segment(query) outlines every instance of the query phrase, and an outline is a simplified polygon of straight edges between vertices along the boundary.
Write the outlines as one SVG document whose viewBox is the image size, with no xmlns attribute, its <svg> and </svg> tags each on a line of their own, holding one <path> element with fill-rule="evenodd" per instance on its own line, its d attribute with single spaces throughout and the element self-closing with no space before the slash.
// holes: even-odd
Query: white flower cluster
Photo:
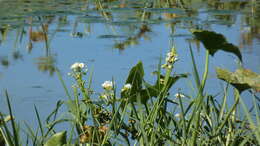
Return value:
<svg viewBox="0 0 260 146">
<path fill-rule="evenodd" d="M 166 63 L 162 65 L 162 68 L 171 69 L 173 68 L 173 63 L 174 63 L 178 60 L 177 55 L 175 52 L 176 51 L 172 51 L 168 53 L 167 52 L 166 60 L 165 58 Z"/>
<path fill-rule="evenodd" d="M 173 63 L 178 60 L 177 56 L 178 55 L 172 52 L 168 52 L 170 53 L 167 53 L 166 62 Z"/>
<path fill-rule="evenodd" d="M 74 62 L 76 63 L 72 64 L 70 68 L 72 68 L 70 69 L 76 72 L 80 72 L 85 66 L 85 64 L 84 63 Z"/>
<path fill-rule="evenodd" d="M 113 88 L 113 82 L 111 81 L 105 81 L 102 85 L 102 87 L 106 90 L 112 90 Z"/>
<path fill-rule="evenodd" d="M 129 84 L 125 84 L 121 90 L 122 92 L 130 90 L 132 87 L 132 85 L 128 83 Z"/>
</svg>

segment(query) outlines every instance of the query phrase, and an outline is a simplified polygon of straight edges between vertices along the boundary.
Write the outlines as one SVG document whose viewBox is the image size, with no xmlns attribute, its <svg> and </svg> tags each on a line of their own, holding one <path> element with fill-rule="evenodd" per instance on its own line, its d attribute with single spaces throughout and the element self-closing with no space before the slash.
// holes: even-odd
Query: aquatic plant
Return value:
<svg viewBox="0 0 260 146">
<path fill-rule="evenodd" d="M 205 89 L 207 83 L 210 55 L 214 55 L 217 51 L 221 50 L 232 53 L 242 61 L 242 55 L 237 47 L 227 42 L 223 35 L 207 30 L 198 30 L 192 31 L 196 39 L 202 42 L 206 49 L 205 67 L 204 72 L 201 76 L 196 65 L 196 58 L 194 57 L 192 48 L 190 48 L 190 52 L 193 68 L 193 73 L 191 77 L 186 73 L 177 74 L 174 67 L 179 60 L 176 47 L 172 47 L 166 55 L 164 64 L 158 63 L 155 82 L 147 82 L 144 77 L 145 71 L 141 61 L 131 68 L 122 88 L 117 87 L 114 80 L 106 81 L 101 85 L 104 89 L 101 93 L 97 93 L 91 88 L 92 78 L 92 73 L 88 71 L 85 64 L 77 62 L 72 65 L 70 75 L 75 81 L 72 86 L 72 93 L 66 86 L 59 71 L 54 65 L 55 59 L 50 56 L 49 49 L 49 37 L 47 33 L 48 24 L 46 24 L 41 31 L 29 31 L 30 37 L 29 48 L 29 53 L 32 48 L 32 42 L 45 41 L 46 53 L 44 58 L 39 58 L 38 66 L 41 71 L 49 71 L 51 75 L 55 70 L 66 92 L 68 99 L 63 101 L 58 101 L 56 107 L 45 120 L 42 119 L 37 107 L 34 108 L 38 124 L 38 129 L 33 129 L 27 124 L 25 124 L 26 130 L 25 129 L 26 141 L 23 137 L 13 113 L 7 91 L 6 96 L 10 116 L 0 114 L 0 144 L 13 145 L 42 145 L 46 146 L 61 145 L 106 145 L 125 144 L 132 145 L 136 144 L 141 145 L 260 145 L 260 134 L 259 105 L 257 101 L 258 97 L 252 91 L 251 93 L 254 103 L 253 112 L 247 108 L 240 97 L 240 92 L 253 88 L 259 90 L 259 76 L 254 73 L 244 70 L 253 78 L 243 75 L 247 80 L 243 78 L 236 79 L 236 77 L 241 75 L 241 72 L 232 73 L 223 69 L 217 70 L 219 79 L 227 81 L 227 87 L 223 89 L 219 95 L 213 95 Z M 130 45 L 137 44 L 140 38 L 145 38 L 146 34 L 152 31 L 148 23 L 155 23 L 163 18 L 153 19 L 151 11 L 159 11 L 155 8 L 184 8 L 189 15 L 196 14 L 196 11 L 189 8 L 192 2 L 184 1 L 153 1 L 149 2 L 143 1 L 135 2 L 129 2 L 135 10 L 135 19 L 139 19 L 143 22 L 141 26 L 137 28 L 137 33 L 133 35 L 121 42 L 115 41 L 114 48 L 123 49 Z M 126 4 L 119 3 L 116 1 L 104 0 L 106 1 L 94 1 L 92 5 L 86 5 L 94 10 L 99 10 L 101 18 L 97 17 L 100 21 L 112 23 L 113 15 L 109 10 L 116 7 L 124 8 Z M 194 79 L 196 88 L 189 88 L 195 94 L 177 92 L 176 95 L 170 91 L 173 88 L 177 89 L 175 82 L 190 77 Z M 72 33 L 72 37 L 84 37 L 83 33 L 76 31 L 77 21 Z M 56 126 L 66 123 L 68 127 L 63 131 L 57 131 Z M 1 29 L 3 41 L 5 40 L 8 30 L 7 28 Z M 166 15 L 167 19 L 171 20 L 176 18 L 178 14 L 172 13 L 172 15 Z M 8 59 L 1 59 L 1 63 L 6 67 L 10 64 Z M 233 98 L 234 102 L 229 107 L 227 104 L 227 98 Z M 66 106 L 66 110 L 62 115 L 58 112 L 62 106 Z M 43 16 L 43 18 L 50 17 L 44 21 L 51 23 L 53 19 L 52 16 Z M 244 4 L 236 2 L 233 6 L 238 9 Z M 213 6 L 222 7 L 223 3 L 219 1 Z M 86 20 L 87 23 L 97 22 L 99 20 Z M 230 95 L 228 91 L 234 89 L 234 96 Z M 238 84 L 243 84 L 243 89 L 237 88 Z M 243 112 L 239 112 L 239 106 L 242 106 Z M 234 85 L 236 88 L 231 88 L 229 84 Z M 214 3 L 210 1 L 206 4 L 210 5 Z M 217 97 L 221 97 L 221 101 L 217 100 Z M 63 10 L 63 7 L 59 9 L 55 7 L 57 10 Z M 231 19 L 227 17 L 218 19 Z"/>
<path fill-rule="evenodd" d="M 122 88 L 118 91 L 114 80 L 110 81 L 106 81 L 101 85 L 104 89 L 102 93 L 94 94 L 95 92 L 91 87 L 92 79 L 92 75 L 87 69 L 86 64 L 77 62 L 71 65 L 71 71 L 69 74 L 75 81 L 72 87 L 73 91 L 71 95 L 63 80 L 58 70 L 55 69 L 68 97 L 67 101 L 58 101 L 56 107 L 43 123 L 36 106 L 35 111 L 39 126 L 39 130 L 33 130 L 30 126 L 26 124 L 27 130 L 26 134 L 28 138 L 27 144 L 50 146 L 55 145 L 107 145 L 124 144 L 131 145 L 135 144 L 144 145 L 260 145 L 259 112 L 258 98 L 252 91 L 251 93 L 254 103 L 254 114 L 248 110 L 240 96 L 240 91 L 252 88 L 258 90 L 259 82 L 255 82 L 254 78 L 258 79 L 258 75 L 247 70 L 243 70 L 239 72 L 231 73 L 225 70 L 217 69 L 219 78 L 228 82 L 227 86 L 218 96 L 222 97 L 220 102 L 216 99 L 218 95 L 212 95 L 205 90 L 207 78 L 209 63 L 210 48 L 206 48 L 206 55 L 204 72 L 201 79 L 197 69 L 192 49 L 190 47 L 190 53 L 193 66 L 193 72 L 192 76 L 196 84 L 195 94 L 189 94 L 180 92 L 172 93 L 170 89 L 175 86 L 175 83 L 179 80 L 183 80 L 189 76 L 186 73 L 180 74 L 173 72 L 175 63 L 177 63 L 177 50 L 173 46 L 166 55 L 165 64 L 162 66 L 160 60 L 156 73 L 156 79 L 155 83 L 148 83 L 144 78 L 144 71 L 142 61 L 138 62 L 129 72 L 128 76 Z M 9 145 L 22 145 L 24 142 L 20 136 L 20 132 L 13 115 L 13 114 L 7 91 L 6 96 L 9 112 L 11 118 L 5 118 L 1 113 L 0 138 L 0 142 Z M 54 126 L 68 122 L 69 126 L 65 131 L 57 132 Z M 57 114 L 62 105 L 67 105 L 67 111 L 63 114 Z M 227 92 L 230 88 L 229 84 L 235 85 L 233 97 Z M 234 98 L 234 102 L 230 107 L 226 104 L 228 98 Z M 240 89 L 236 85 L 240 83 L 244 85 L 246 84 L 246 88 Z M 7 125 L 7 120 L 11 121 L 11 127 Z M 243 111 L 238 110 L 239 106 L 243 106 Z M 88 80 L 84 79 L 88 76 Z"/>
</svg>

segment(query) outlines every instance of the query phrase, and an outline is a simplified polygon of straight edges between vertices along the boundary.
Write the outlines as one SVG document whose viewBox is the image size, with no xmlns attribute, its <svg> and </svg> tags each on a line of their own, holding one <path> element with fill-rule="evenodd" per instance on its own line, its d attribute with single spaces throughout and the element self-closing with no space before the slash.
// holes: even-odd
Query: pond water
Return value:
<svg viewBox="0 0 260 146">
<path fill-rule="evenodd" d="M 114 79 L 118 88 L 121 88 L 128 74 L 129 69 L 139 61 L 143 61 L 147 80 L 152 81 L 156 78 L 150 74 L 156 70 L 159 61 L 160 55 L 164 56 L 174 44 L 179 55 L 174 71 L 178 73 L 193 72 L 189 50 L 190 43 L 196 57 L 196 62 L 201 73 L 203 72 L 205 53 L 204 46 L 194 39 L 190 29 L 204 29 L 223 34 L 229 42 L 239 47 L 243 57 L 243 66 L 255 72 L 260 73 L 260 1 L 252 0 L 253 1 L 225 0 L 221 1 L 215 0 L 205 1 L 201 0 L 165 1 L 160 1 L 106 0 L 102 1 L 68 0 L 59 1 L 49 0 L 0 0 L 0 85 L 1 97 L 0 102 L 1 110 L 6 111 L 6 104 L 3 91 L 7 89 L 10 95 L 13 108 L 18 119 L 27 121 L 34 116 L 33 104 L 39 108 L 40 114 L 45 115 L 50 112 L 58 100 L 66 100 L 67 98 L 57 75 L 54 71 L 55 66 L 59 69 L 68 88 L 73 84 L 73 79 L 66 74 L 70 72 L 70 65 L 76 62 L 84 62 L 93 73 L 93 81 L 92 86 L 95 91 L 102 91 L 101 84 L 105 81 Z M 239 67 L 238 59 L 232 54 L 219 51 L 210 60 L 209 79 L 207 85 L 207 90 L 214 95 L 221 91 L 223 82 L 216 80 L 215 67 L 222 67 L 233 71 Z M 193 81 L 191 78 L 183 82 L 178 82 L 172 92 L 182 91 L 191 94 L 190 85 Z M 246 99 L 248 95 L 246 93 L 241 96 Z M 246 101 L 249 105 L 251 101 Z"/>
</svg>

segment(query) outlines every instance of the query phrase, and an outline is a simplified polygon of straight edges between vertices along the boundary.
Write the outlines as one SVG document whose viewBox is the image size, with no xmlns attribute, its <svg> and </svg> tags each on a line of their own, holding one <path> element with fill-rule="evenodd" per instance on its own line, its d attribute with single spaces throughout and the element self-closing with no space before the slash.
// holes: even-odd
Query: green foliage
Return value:
<svg viewBox="0 0 260 146">
<path fill-rule="evenodd" d="M 0 145 L 5 145 L 5 143 L 2 133 L 0 133 Z"/>
<path fill-rule="evenodd" d="M 189 77 L 187 74 L 170 74 L 171 68 L 166 69 L 166 76 L 159 69 L 157 72 L 157 79 L 154 84 L 150 84 L 144 81 L 144 71 L 142 62 L 138 62 L 130 71 L 125 84 L 132 84 L 132 88 L 121 92 L 121 97 L 116 96 L 114 88 L 103 89 L 110 94 L 107 102 L 103 102 L 103 99 L 99 100 L 94 100 L 90 94 L 81 94 L 89 92 L 90 89 L 88 83 L 83 80 L 83 76 L 87 73 L 79 71 L 73 76 L 78 86 L 73 86 L 73 97 L 68 94 L 69 100 L 65 102 L 68 108 L 69 117 L 61 117 L 56 119 L 58 111 L 64 102 L 58 101 L 56 107 L 46 119 L 46 125 L 42 120 L 36 106 L 35 110 L 38 121 L 39 127 L 36 132 L 27 125 L 28 131 L 28 136 L 34 145 L 42 145 L 46 146 L 61 145 L 76 145 L 80 144 L 107 145 L 118 144 L 119 140 L 120 142 L 130 145 L 132 141 L 142 145 L 168 145 L 172 144 L 177 145 L 234 145 L 243 144 L 247 145 L 251 144 L 255 145 L 259 144 L 259 130 L 252 132 L 252 128 L 256 128 L 259 124 L 253 122 L 247 109 L 246 114 L 247 118 L 239 119 L 241 115 L 236 112 L 240 102 L 240 94 L 236 90 L 234 96 L 235 101 L 229 109 L 226 103 L 226 99 L 228 98 L 227 89 L 223 91 L 222 103 L 216 102 L 216 96 L 205 93 L 204 88 L 206 82 L 208 69 L 208 55 L 207 53 L 205 69 L 201 82 L 199 79 L 198 71 L 194 71 L 194 77 L 198 85 L 198 87 L 195 95 L 184 95 L 173 98 L 169 92 L 170 89 L 178 80 Z M 16 139 L 19 144 L 19 138 L 15 138 L 12 133 L 4 123 L 4 129 L 0 128 L 2 136 L 2 142 L 14 145 Z M 242 70 L 241 73 L 231 73 L 231 79 L 243 76 L 244 80 L 250 80 L 248 84 L 258 80 L 258 75 L 247 70 Z M 69 122 L 71 126 L 71 130 L 67 138 L 68 131 L 56 132 L 54 126 L 64 122 Z M 126 104 L 125 99 L 130 99 L 130 104 Z M 143 102 L 136 98 L 147 99 Z M 19 131 L 13 131 L 18 137 Z M 195 63 L 192 69 L 197 70 Z M 258 112 L 257 107 L 255 105 L 256 115 Z M 167 108 L 171 106 L 174 110 Z M 16 125 L 13 120 L 12 125 Z M 225 70 L 221 70 L 226 74 Z M 11 109 L 10 114 L 12 115 Z"/>
<path fill-rule="evenodd" d="M 206 85 L 209 67 L 209 54 L 213 56 L 219 50 L 235 54 L 242 62 L 242 56 L 237 46 L 228 42 L 224 36 L 215 32 L 202 30 L 193 31 L 194 36 L 207 48 L 204 73 L 200 76 L 191 47 L 190 50 L 193 68 L 193 78 L 196 84 L 197 90 L 190 88 L 193 93 L 181 93 L 182 89 L 177 91 L 181 96 L 174 96 L 170 89 L 180 89 L 174 84 L 178 81 L 188 78 L 188 74 L 172 72 L 174 68 L 174 64 L 178 59 L 176 50 L 173 46 L 167 55 L 163 70 L 159 62 L 156 83 L 149 83 L 145 81 L 143 64 L 140 60 L 130 71 L 125 83 L 131 85 L 130 90 L 122 90 L 118 95 L 115 85 L 106 89 L 101 93 L 95 94 L 95 90 L 91 89 L 92 76 L 90 74 L 88 81 L 83 78 L 88 75 L 84 67 L 78 66 L 71 75 L 75 81 L 71 94 L 60 74 L 55 67 L 55 57 L 49 53 L 49 34 L 43 29 L 39 32 L 33 32 L 30 41 L 37 40 L 45 41 L 46 49 L 46 56 L 37 60 L 39 70 L 53 74 L 55 70 L 69 99 L 62 101 L 58 101 L 54 110 L 44 119 L 35 105 L 35 110 L 38 126 L 35 130 L 26 122 L 26 135 L 29 140 L 24 140 L 24 136 L 20 135 L 19 127 L 14 118 L 8 95 L 6 91 L 7 102 L 10 118 L 0 115 L 0 145 L 6 144 L 12 146 L 27 144 L 38 145 L 50 146 L 59 145 L 130 145 L 134 144 L 139 145 L 260 145 L 259 114 L 259 105 L 255 100 L 253 109 L 249 111 L 241 100 L 240 95 L 235 88 L 234 93 L 234 102 L 228 107 L 227 98 L 233 98 L 228 93 L 229 85 L 220 94 L 214 95 L 205 89 Z M 73 9 L 78 7 L 78 3 L 70 2 L 61 4 L 54 2 L 55 8 L 45 4 L 49 1 L 43 1 L 39 8 L 32 0 L 29 12 L 33 27 L 40 21 L 51 23 L 57 20 L 54 15 L 38 17 L 43 12 L 50 11 L 54 13 L 65 14 L 57 19 L 64 26 L 68 21 L 67 12 L 63 11 L 65 7 L 71 6 L 71 13 L 82 14 L 75 23 L 72 34 L 73 37 L 85 37 L 85 33 L 77 32 L 77 23 L 88 23 L 105 22 L 111 24 L 125 25 L 136 21 L 141 22 L 140 27 L 131 27 L 129 31 L 135 33 L 129 36 L 111 35 L 104 35 L 100 38 L 127 38 L 122 41 L 115 41 L 115 48 L 122 50 L 131 45 L 137 45 L 142 38 L 149 39 L 147 34 L 153 30 L 149 23 L 173 22 L 171 27 L 183 19 L 188 20 L 192 19 L 196 11 L 190 9 L 196 1 L 128 1 L 122 2 L 111 0 L 82 2 L 84 7 L 79 11 Z M 222 69 L 217 69 L 218 77 L 233 85 L 241 92 L 250 88 L 259 91 L 259 75 L 248 70 L 240 69 L 233 73 Z M 25 7 L 28 8 L 28 1 L 16 2 L 20 9 L 6 13 L 0 13 L 6 19 L 5 15 L 16 15 L 13 24 L 17 25 L 19 19 L 27 21 Z M 241 7 L 240 2 L 221 2 L 213 0 L 208 2 L 209 6 L 215 2 L 218 7 L 226 7 L 228 3 L 232 3 L 238 11 Z M 2 40 L 6 40 L 9 27 L 14 27 L 10 25 L 1 28 Z M 56 133 L 56 126 L 66 122 L 66 131 Z M 118 12 L 129 12 L 133 7 L 135 11 L 131 18 Z M 5 58 L 0 61 L 4 66 L 8 66 L 11 61 Z M 1 3 L 3 10 L 10 9 L 9 3 Z M 92 15 L 87 12 L 101 12 L 101 16 Z M 62 114 L 58 112 L 65 104 L 67 108 Z M 239 107 L 242 103 L 244 111 L 240 113 Z M 33 45 L 31 41 L 28 47 L 30 52 Z M 13 58 L 19 58 L 19 54 L 15 54 Z M 35 20 L 33 16 L 44 19 Z M 253 100 L 258 97 L 252 94 Z M 187 11 L 189 18 L 184 15 Z M 59 26 L 56 31 L 62 30 Z M 221 14 L 217 9 L 215 13 Z M 218 98 L 222 99 L 220 104 Z M 205 1 L 198 1 L 204 4 Z M 98 100 L 98 96 L 103 97 Z"/>
<path fill-rule="evenodd" d="M 195 38 L 202 42 L 205 48 L 209 51 L 210 55 L 214 56 L 214 55 L 218 50 L 222 50 L 226 52 L 232 53 L 237 56 L 240 60 L 241 62 L 242 60 L 242 56 L 238 47 L 232 44 L 227 42 L 226 38 L 221 34 L 212 31 L 202 30 L 192 30 L 192 31 L 195 36 Z"/>
<path fill-rule="evenodd" d="M 239 92 L 243 92 L 243 91 L 251 88 L 258 92 L 260 92 L 260 75 L 251 71 L 251 70 L 240 68 L 242 69 L 238 69 L 234 72 L 233 73 L 225 69 L 217 68 L 216 70 L 217 76 L 218 78 L 223 80 L 234 86 Z"/>
<path fill-rule="evenodd" d="M 168 92 L 173 85 L 180 79 L 183 78 L 187 78 L 188 76 L 188 74 L 176 74 L 178 75 L 170 76 L 166 85 L 164 85 L 163 81 L 165 81 L 165 77 L 164 75 L 160 75 L 155 84 L 153 85 L 151 85 L 147 83 L 146 84 L 147 89 L 143 89 L 142 91 L 144 92 L 148 92 L 150 97 L 158 97 L 161 93 L 162 89 L 165 88 L 165 92 Z"/>
<path fill-rule="evenodd" d="M 47 117 L 45 121 L 42 120 L 36 106 L 35 111 L 39 127 L 35 130 L 26 124 L 27 130 L 27 135 L 33 145 L 42 145 L 46 146 L 59 145 L 77 145 L 81 144 L 100 145 L 111 145 L 121 143 L 129 145 L 133 142 L 143 145 L 240 145 L 259 145 L 259 116 L 256 123 L 252 120 L 251 113 L 242 105 L 246 114 L 238 112 L 238 108 L 240 104 L 240 94 L 238 93 L 250 88 L 259 90 L 259 75 L 251 71 L 243 69 L 239 69 L 234 73 L 221 69 L 217 69 L 217 73 L 219 78 L 235 86 L 239 90 L 234 90 L 234 102 L 231 106 L 227 106 L 228 90 L 228 85 L 223 92 L 221 105 L 216 99 L 219 95 L 212 95 L 205 90 L 209 65 L 209 51 L 207 51 L 205 61 L 205 68 L 202 77 L 200 77 L 191 48 L 190 48 L 193 67 L 193 75 L 197 88 L 194 95 L 190 95 L 179 93 L 173 97 L 170 90 L 175 84 L 179 80 L 187 78 L 189 74 L 181 74 L 171 73 L 177 58 L 177 52 L 173 46 L 169 55 L 167 55 L 165 73 L 161 69 L 161 64 L 158 65 L 157 78 L 155 83 L 149 83 L 144 80 L 144 69 L 141 60 L 131 69 L 125 83 L 131 86 L 122 90 L 120 95 L 116 95 L 116 89 L 112 81 L 107 81 L 104 87 L 104 91 L 101 95 L 105 97 L 98 99 L 92 94 L 91 83 L 91 79 L 85 82 L 84 77 L 88 72 L 84 69 L 85 65 L 81 63 L 77 63 L 73 65 L 71 75 L 74 79 L 76 85 L 72 86 L 73 94 L 70 94 L 58 71 L 57 72 L 68 97 L 68 101 L 58 101 L 55 108 Z M 9 121 L 1 115 L 0 136 L 0 142 L 10 145 L 21 145 L 19 131 L 14 120 L 9 118 L 11 122 L 11 131 L 5 122 Z M 64 122 L 68 122 L 71 127 L 71 131 L 56 132 L 55 126 Z M 63 105 L 67 105 L 66 117 L 58 114 L 59 109 Z M 6 94 L 10 117 L 14 117 L 13 116 L 8 94 Z M 255 104 L 254 109 L 257 116 L 260 108 L 259 107 Z"/>
<path fill-rule="evenodd" d="M 137 99 L 136 99 L 138 95 L 142 90 L 143 83 L 144 71 L 142 62 L 138 62 L 130 71 L 125 83 L 125 84 L 129 84 L 128 83 L 132 85 L 132 87 L 129 94 L 125 95 L 127 94 L 124 92 L 122 92 L 122 98 L 131 98 L 130 101 L 137 101 Z M 142 98 L 141 100 L 143 104 L 146 101 L 147 100 Z"/>
<path fill-rule="evenodd" d="M 62 131 L 64 132 L 60 132 L 55 134 L 51 137 L 50 138 L 44 145 L 45 146 L 62 146 L 66 144 L 66 131 Z"/>
<path fill-rule="evenodd" d="M 164 75 L 160 74 L 157 79 L 157 80 L 154 85 L 152 85 L 144 81 L 143 76 L 144 78 L 144 71 L 142 62 L 139 61 L 130 71 L 126 81 L 125 84 L 131 84 L 132 86 L 130 92 L 121 92 L 121 97 L 124 98 L 130 98 L 130 102 L 134 102 L 141 101 L 141 103 L 145 104 L 149 98 L 154 97 L 159 97 L 163 89 L 165 89 L 164 92 L 168 92 L 169 90 L 175 82 L 182 78 L 187 78 L 188 75 L 186 74 L 180 74 L 172 76 L 169 76 L 169 78 L 166 84 L 164 84 L 165 79 L 166 79 Z M 141 98 L 139 99 L 136 98 Z"/>
<path fill-rule="evenodd" d="M 234 89 L 234 102 L 228 107 L 226 98 L 230 98 L 228 92 L 228 86 L 218 95 L 213 95 L 205 89 L 206 85 L 209 67 L 209 54 L 213 55 L 219 49 L 229 52 L 231 50 L 224 48 L 227 46 L 235 47 L 228 43 L 222 35 L 207 31 L 194 32 L 194 35 L 200 39 L 207 49 L 206 53 L 204 73 L 200 75 L 195 60 L 192 49 L 190 48 L 191 59 L 193 67 L 193 78 L 197 87 L 193 94 L 183 94 L 179 91 L 174 97 L 170 91 L 174 87 L 176 82 L 182 79 L 188 78 L 188 74 L 172 72 L 178 59 L 178 55 L 175 47 L 172 47 L 166 58 L 165 64 L 159 63 L 156 73 L 157 77 L 155 83 L 149 83 L 145 81 L 143 64 L 140 60 L 136 65 L 132 67 L 126 80 L 125 85 L 118 94 L 115 86 L 114 81 L 107 81 L 102 84 L 104 91 L 99 94 L 99 100 L 91 87 L 92 77 L 90 73 L 88 81 L 84 79 L 88 74 L 85 64 L 76 62 L 71 67 L 71 71 L 70 76 L 74 79 L 75 83 L 72 87 L 72 95 L 70 92 L 57 69 L 55 69 L 68 97 L 67 101 L 58 101 L 54 110 L 43 120 L 36 106 L 34 107 L 38 124 L 38 129 L 32 129 L 26 122 L 27 132 L 27 136 L 31 144 L 36 145 L 52 146 L 73 145 L 113 145 L 117 144 L 130 145 L 133 143 L 140 145 L 259 145 L 260 130 L 259 129 L 259 117 L 256 117 L 256 122 L 252 120 L 251 114 L 247 109 L 241 100 L 239 92 L 252 88 L 259 92 L 259 75 L 249 70 L 243 69 L 239 69 L 233 73 L 223 69 L 217 69 L 218 78 L 222 79 L 236 87 L 238 90 Z M 6 93 L 7 103 L 11 119 L 9 118 L 11 127 L 7 125 L 7 120 L 1 113 L 0 124 L 0 144 L 4 143 L 11 146 L 21 145 L 20 134 L 19 128 L 13 118 L 13 114 L 8 94 Z M 69 128 L 62 132 L 56 132 L 55 125 L 68 122 Z M 216 48 L 208 43 L 213 41 L 212 38 L 216 39 L 219 44 Z M 67 106 L 66 111 L 62 114 L 57 113 L 63 105 Z M 259 115 L 259 105 L 254 104 L 255 115 Z M 240 112 L 239 107 L 241 103 L 244 109 L 244 113 Z M 232 50 L 231 52 L 234 53 L 242 60 L 242 56 Z M 218 96 L 222 99 L 221 103 L 217 100 Z M 258 98 L 252 93 L 254 99 Z"/>
</svg>

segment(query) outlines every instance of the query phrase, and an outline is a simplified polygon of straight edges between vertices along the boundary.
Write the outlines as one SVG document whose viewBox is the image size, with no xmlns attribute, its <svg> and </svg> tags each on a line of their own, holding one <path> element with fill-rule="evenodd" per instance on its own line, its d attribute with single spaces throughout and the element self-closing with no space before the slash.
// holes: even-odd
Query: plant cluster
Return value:
<svg viewBox="0 0 260 146">
<path fill-rule="evenodd" d="M 193 76 L 196 86 L 194 90 L 195 94 L 191 95 L 179 92 L 175 94 L 171 93 L 170 90 L 178 80 L 182 80 L 188 77 L 188 74 L 176 74 L 174 71 L 174 65 L 177 61 L 177 51 L 173 46 L 166 57 L 166 61 L 164 65 L 158 64 L 155 83 L 148 83 L 144 78 L 144 71 L 142 62 L 138 62 L 130 71 L 123 87 L 119 91 L 114 81 L 106 81 L 101 85 L 104 91 L 96 96 L 95 91 L 91 88 L 92 76 L 87 70 L 87 66 L 83 63 L 76 63 L 71 66 L 71 73 L 68 74 L 75 79 L 75 83 L 72 87 L 73 91 L 73 95 L 71 95 L 61 77 L 58 70 L 57 71 L 68 97 L 68 101 L 58 101 L 55 109 L 43 123 L 36 107 L 35 110 L 39 125 L 38 129 L 34 130 L 27 125 L 27 144 L 50 146 L 59 145 L 113 145 L 118 144 L 137 145 L 260 145 L 260 126 L 259 111 L 260 107 L 257 100 L 260 100 L 253 91 L 251 91 L 254 102 L 253 110 L 248 111 L 240 95 L 241 92 L 249 88 L 258 89 L 259 82 L 250 82 L 245 85 L 245 81 L 242 83 L 236 80 L 235 85 L 233 79 L 227 82 L 233 85 L 234 96 L 228 95 L 230 86 L 228 84 L 221 94 L 222 100 L 217 100 L 217 95 L 212 95 L 205 90 L 208 73 L 209 61 L 209 55 L 213 55 L 219 49 L 232 53 L 231 48 L 235 50 L 235 54 L 242 60 L 240 54 L 232 44 L 227 43 L 225 38 L 219 47 L 212 53 L 208 50 L 208 46 L 204 44 L 206 50 L 205 69 L 201 79 L 197 69 L 192 49 L 190 47 L 190 51 L 193 67 Z M 9 145 L 21 145 L 23 144 L 18 127 L 14 120 L 12 111 L 7 92 L 6 94 L 10 117 L 5 118 L 1 113 L 0 142 Z M 205 34 L 216 35 L 217 38 L 222 36 L 208 31 L 196 31 L 194 35 L 203 40 Z M 55 130 L 55 126 L 64 122 L 69 123 L 69 130 L 58 132 Z M 59 109 L 64 103 L 67 107 L 67 111 L 62 115 L 58 114 Z M 227 105 L 227 98 L 234 98 L 234 103 L 230 106 Z M 258 80 L 259 76 L 253 73 L 253 77 Z M 243 108 L 243 112 L 239 110 L 239 106 Z M 11 126 L 8 125 L 7 121 L 11 121 Z M 89 77 L 86 81 L 85 77 Z"/>
</svg>

